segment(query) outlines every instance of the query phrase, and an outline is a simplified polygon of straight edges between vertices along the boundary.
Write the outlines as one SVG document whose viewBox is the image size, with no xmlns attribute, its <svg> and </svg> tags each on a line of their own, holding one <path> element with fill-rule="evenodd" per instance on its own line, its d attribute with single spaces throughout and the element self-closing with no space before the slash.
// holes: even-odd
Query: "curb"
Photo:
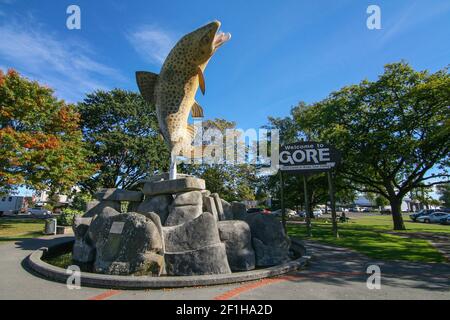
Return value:
<svg viewBox="0 0 450 320">
<path fill-rule="evenodd" d="M 141 276 L 121 276 L 89 273 L 87 272 L 81 272 L 81 286 L 117 289 L 151 289 L 174 288 L 201 286 L 206 286 L 236 283 L 257 280 L 265 278 L 278 276 L 287 273 L 295 271 L 304 267 L 311 257 L 306 255 L 306 249 L 300 241 L 291 238 L 293 251 L 302 255 L 300 258 L 280 265 L 268 268 L 243 272 L 238 272 L 230 274 L 190 276 L 157 277 Z M 49 264 L 43 261 L 42 257 L 47 253 L 54 250 L 61 250 L 61 248 L 71 245 L 72 240 L 53 246 L 40 248 L 29 255 L 26 260 L 27 265 L 31 270 L 44 277 L 50 280 L 65 283 L 71 274 L 66 272 L 66 270 Z"/>
</svg>

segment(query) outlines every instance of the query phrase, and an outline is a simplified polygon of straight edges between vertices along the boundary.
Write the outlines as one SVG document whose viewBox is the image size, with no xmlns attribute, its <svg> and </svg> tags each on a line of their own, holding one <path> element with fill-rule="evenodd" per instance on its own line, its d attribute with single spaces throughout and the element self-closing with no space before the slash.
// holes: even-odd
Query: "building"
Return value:
<svg viewBox="0 0 450 320">
<path fill-rule="evenodd" d="M 13 215 L 23 213 L 25 213 L 30 205 L 31 205 L 33 200 L 31 197 L 19 196 L 9 195 L 4 196 L 0 197 L 0 216 L 3 215 Z"/>
</svg>

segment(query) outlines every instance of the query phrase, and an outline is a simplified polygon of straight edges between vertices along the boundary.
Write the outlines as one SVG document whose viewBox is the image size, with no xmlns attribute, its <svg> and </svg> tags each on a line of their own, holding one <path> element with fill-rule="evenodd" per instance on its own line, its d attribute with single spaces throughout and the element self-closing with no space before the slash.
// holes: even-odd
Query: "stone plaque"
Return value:
<svg viewBox="0 0 450 320">
<path fill-rule="evenodd" d="M 121 234 L 124 227 L 125 222 L 113 222 L 113 223 L 110 229 L 110 234 Z"/>
</svg>

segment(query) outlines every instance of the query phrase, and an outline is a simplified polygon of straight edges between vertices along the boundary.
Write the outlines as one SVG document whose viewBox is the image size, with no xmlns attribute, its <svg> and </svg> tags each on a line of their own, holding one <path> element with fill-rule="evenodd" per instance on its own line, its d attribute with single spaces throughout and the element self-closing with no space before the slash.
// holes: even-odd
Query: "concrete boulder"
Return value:
<svg viewBox="0 0 450 320">
<path fill-rule="evenodd" d="M 198 217 L 181 225 L 169 227 L 163 227 L 163 231 L 165 247 L 165 255 L 166 271 L 168 275 L 190 275 L 219 274 L 230 273 L 231 271 L 228 264 L 225 245 L 221 243 L 217 226 L 216 220 L 211 213 L 205 212 Z"/>
<path fill-rule="evenodd" d="M 77 262 L 82 264 L 86 264 L 91 263 L 95 261 L 96 251 L 95 247 L 86 240 L 84 239 L 76 239 L 72 250 L 72 259 Z"/>
<path fill-rule="evenodd" d="M 83 217 L 89 217 L 91 218 L 102 213 L 102 212 L 108 208 L 113 209 L 120 212 L 121 210 L 121 203 L 118 201 L 103 200 L 101 201 L 97 200 L 93 200 L 87 204 L 87 210 Z"/>
<path fill-rule="evenodd" d="M 151 195 L 168 194 L 172 194 L 189 191 L 201 190 L 205 190 L 205 180 L 192 177 L 185 177 L 180 179 L 170 180 L 166 180 L 151 182 L 147 182 L 144 184 L 143 191 L 144 195 L 153 196 Z"/>
<path fill-rule="evenodd" d="M 211 213 L 215 218 L 216 221 L 219 221 L 218 213 L 216 207 L 215 202 L 213 197 L 207 196 L 204 193 L 203 195 L 203 211 Z"/>
<path fill-rule="evenodd" d="M 106 208 L 99 214 L 94 217 L 91 222 L 87 233 L 87 236 L 91 242 L 94 246 L 100 233 L 105 227 L 104 227 L 107 222 L 111 217 L 116 216 L 120 214 L 120 212 L 109 207 L 107 208 Z"/>
<path fill-rule="evenodd" d="M 178 253 L 165 252 L 165 257 L 166 269 L 167 275 L 178 276 L 206 275 L 211 274 L 227 274 L 231 273 L 227 260 L 225 245 L 222 243 L 215 244 L 195 250 Z"/>
<path fill-rule="evenodd" d="M 225 219 L 224 211 L 222 205 L 222 203 L 220 197 L 217 193 L 214 193 L 210 195 L 214 200 L 214 201 L 218 215 L 219 221 L 223 221 L 227 219 Z"/>
<path fill-rule="evenodd" d="M 232 205 L 228 202 L 222 199 L 221 198 L 221 203 L 223 208 L 223 212 L 224 214 L 225 220 L 233 220 L 234 218 L 232 210 Z"/>
<path fill-rule="evenodd" d="M 238 220 L 243 220 L 247 214 L 246 205 L 240 202 L 233 201 L 231 204 L 231 210 L 233 217 L 233 219 Z"/>
<path fill-rule="evenodd" d="M 143 214 L 151 212 L 156 213 L 160 218 L 162 224 L 164 225 L 168 216 L 169 212 L 169 206 L 173 201 L 173 197 L 170 195 L 158 195 L 156 196 L 148 197 L 139 205 L 136 211 Z"/>
<path fill-rule="evenodd" d="M 87 233 L 89 228 L 92 221 L 92 218 L 86 218 L 77 216 L 74 220 L 72 227 L 74 234 L 74 235 L 77 240 L 79 239 L 83 239 Z"/>
<path fill-rule="evenodd" d="M 138 213 L 127 213 L 113 216 L 106 218 L 102 229 L 98 235 L 96 243 L 96 257 L 94 265 L 95 272 L 116 275 L 148 275 L 159 276 L 164 268 L 163 245 L 162 238 L 157 226 L 153 221 Z"/>
<path fill-rule="evenodd" d="M 111 201 L 118 201 L 137 202 L 141 202 L 143 197 L 143 196 L 142 192 L 138 191 L 133 191 L 121 189 L 113 188 L 103 188 L 105 189 L 100 189 L 94 196 L 97 200 L 104 201 L 102 200 Z"/>
<path fill-rule="evenodd" d="M 167 218 L 164 224 L 166 226 L 173 226 L 182 224 L 192 220 L 200 216 L 203 212 L 203 207 L 202 196 L 201 192 L 197 191 L 190 191 L 186 192 L 181 192 L 176 194 L 173 203 L 169 207 L 169 213 Z"/>
<path fill-rule="evenodd" d="M 177 252 L 195 250 L 209 245 L 221 243 L 220 239 L 217 224 L 212 214 L 205 212 L 198 217 L 181 225 L 169 227 L 163 227 L 163 235 L 165 246 L 165 252 Z"/>
<path fill-rule="evenodd" d="M 250 227 L 253 247 L 255 251 L 256 261 L 256 267 L 267 267 L 277 265 L 286 262 L 290 260 L 289 255 L 290 240 L 286 235 L 280 221 L 276 217 L 259 213 L 246 214 L 244 221 L 247 222 Z"/>
<path fill-rule="evenodd" d="M 228 262 L 231 270 L 234 271 L 244 271 L 253 270 L 255 267 L 255 253 L 253 249 L 250 229 L 249 225 L 244 221 L 239 221 L 224 221 L 218 222 L 219 235 L 222 242 L 225 244 Z"/>
</svg>

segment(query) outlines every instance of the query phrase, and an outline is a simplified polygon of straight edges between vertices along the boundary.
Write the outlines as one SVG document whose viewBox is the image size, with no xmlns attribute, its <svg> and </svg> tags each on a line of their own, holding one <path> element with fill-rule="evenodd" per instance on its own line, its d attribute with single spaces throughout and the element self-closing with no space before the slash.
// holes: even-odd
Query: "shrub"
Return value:
<svg viewBox="0 0 450 320">
<path fill-rule="evenodd" d="M 83 211 L 67 208 L 65 209 L 64 209 L 60 216 L 58 216 L 57 220 L 57 224 L 63 226 L 70 226 L 72 225 L 75 218 L 75 217 L 83 215 Z"/>
</svg>

